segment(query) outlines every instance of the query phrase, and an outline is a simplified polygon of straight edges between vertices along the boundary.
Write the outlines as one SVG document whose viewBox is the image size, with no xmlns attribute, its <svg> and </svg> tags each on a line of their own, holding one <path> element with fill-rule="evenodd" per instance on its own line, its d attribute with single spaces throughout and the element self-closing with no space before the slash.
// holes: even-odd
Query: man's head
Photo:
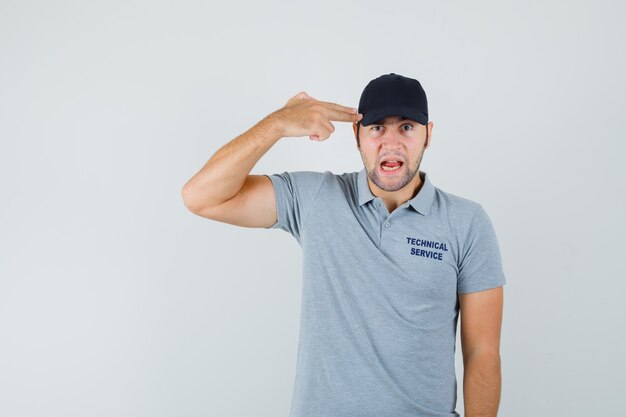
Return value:
<svg viewBox="0 0 626 417">
<path fill-rule="evenodd" d="M 433 123 L 428 121 L 428 113 L 426 95 L 420 83 L 416 80 L 391 73 L 372 80 L 364 89 L 359 104 L 359 113 L 363 114 L 363 119 L 353 125 L 356 141 L 369 178 L 381 190 L 389 192 L 397 191 L 412 183 L 419 183 L 419 175 L 416 179 L 424 152 L 430 143 Z"/>
</svg>

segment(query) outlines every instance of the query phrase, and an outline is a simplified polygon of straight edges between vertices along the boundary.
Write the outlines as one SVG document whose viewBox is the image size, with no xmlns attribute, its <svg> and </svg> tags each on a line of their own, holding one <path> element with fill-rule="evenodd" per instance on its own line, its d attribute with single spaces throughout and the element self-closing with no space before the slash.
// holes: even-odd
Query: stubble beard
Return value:
<svg viewBox="0 0 626 417">
<path fill-rule="evenodd" d="M 411 182 L 419 171 L 423 154 L 422 152 L 413 163 L 408 165 L 404 175 L 398 179 L 385 181 L 385 179 L 380 177 L 378 173 L 378 167 L 374 165 L 372 169 L 367 169 L 368 176 L 373 183 L 382 190 L 389 192 L 394 192 L 401 189 Z M 368 166 L 367 161 L 365 161 L 367 167 Z M 403 169 L 404 167 L 399 168 Z"/>
</svg>

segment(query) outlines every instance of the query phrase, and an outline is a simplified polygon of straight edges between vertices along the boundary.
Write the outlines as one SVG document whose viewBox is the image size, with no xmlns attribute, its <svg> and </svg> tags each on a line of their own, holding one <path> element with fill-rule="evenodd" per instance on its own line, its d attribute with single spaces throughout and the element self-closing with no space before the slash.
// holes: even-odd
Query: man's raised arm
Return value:
<svg viewBox="0 0 626 417">
<path fill-rule="evenodd" d="M 279 140 L 284 137 L 308 136 L 313 140 L 326 140 L 335 129 L 331 121 L 358 122 L 362 117 L 356 109 L 314 99 L 304 92 L 300 92 L 289 100 L 285 106 L 267 116 L 247 131 L 224 145 L 211 157 L 201 170 L 192 177 L 183 187 L 182 194 L 185 206 L 194 213 L 213 220 L 246 227 L 268 227 L 277 222 L 276 204 L 273 187 L 269 178 L 263 175 L 248 175 L 252 169 L 263 155 Z"/>
</svg>

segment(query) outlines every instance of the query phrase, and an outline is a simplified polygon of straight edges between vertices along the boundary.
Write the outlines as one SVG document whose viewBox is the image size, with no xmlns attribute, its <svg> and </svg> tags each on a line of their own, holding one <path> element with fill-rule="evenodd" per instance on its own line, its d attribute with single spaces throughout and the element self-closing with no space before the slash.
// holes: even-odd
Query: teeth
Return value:
<svg viewBox="0 0 626 417">
<path fill-rule="evenodd" d="M 386 171 L 391 171 L 399 169 L 401 167 L 400 165 L 393 167 L 387 167 L 383 165 L 381 165 L 383 170 Z"/>
</svg>

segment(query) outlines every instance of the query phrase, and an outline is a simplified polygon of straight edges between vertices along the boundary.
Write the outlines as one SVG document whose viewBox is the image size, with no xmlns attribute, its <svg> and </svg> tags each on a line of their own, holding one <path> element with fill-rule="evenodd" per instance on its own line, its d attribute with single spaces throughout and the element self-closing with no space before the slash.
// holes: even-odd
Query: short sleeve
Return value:
<svg viewBox="0 0 626 417">
<path fill-rule="evenodd" d="M 311 171 L 295 171 L 266 175 L 272 182 L 276 199 L 277 213 L 277 222 L 266 229 L 274 229 L 278 228 L 288 232 L 292 235 L 300 242 L 300 237 L 303 231 L 304 223 L 324 180 L 324 173 Z"/>
<path fill-rule="evenodd" d="M 457 294 L 486 290 L 504 285 L 506 281 L 503 270 L 501 256 L 498 241 L 491 221 L 483 207 L 479 205 L 473 216 L 460 258 L 459 271 L 457 281 Z"/>
</svg>

